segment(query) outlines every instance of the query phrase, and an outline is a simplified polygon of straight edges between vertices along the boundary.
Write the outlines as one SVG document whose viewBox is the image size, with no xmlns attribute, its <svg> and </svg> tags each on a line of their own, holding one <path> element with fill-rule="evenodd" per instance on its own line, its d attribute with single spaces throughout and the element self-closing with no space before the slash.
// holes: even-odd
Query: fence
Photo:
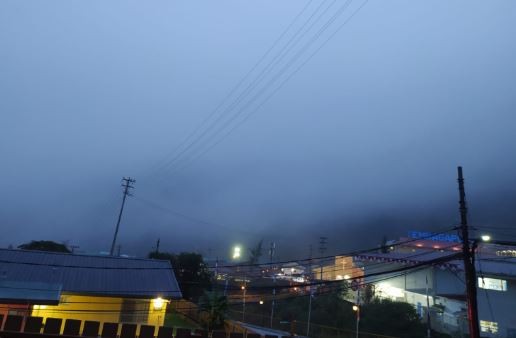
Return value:
<svg viewBox="0 0 516 338">
<path fill-rule="evenodd" d="M 48 318 L 44 321 L 43 317 L 28 317 L 16 315 L 8 315 L 4 320 L 4 316 L 0 314 L 0 338 L 69 338 L 86 337 L 119 338 L 220 338 L 260 338 L 260 335 L 250 333 L 246 334 L 235 332 L 218 331 L 208 332 L 204 330 L 193 330 L 181 328 L 175 328 L 162 326 L 158 327 L 147 325 L 143 325 L 123 323 L 101 323 L 97 321 L 84 321 L 72 319 L 67 319 L 63 322 L 61 318 Z M 279 338 L 276 336 L 268 336 L 265 338 Z"/>
</svg>

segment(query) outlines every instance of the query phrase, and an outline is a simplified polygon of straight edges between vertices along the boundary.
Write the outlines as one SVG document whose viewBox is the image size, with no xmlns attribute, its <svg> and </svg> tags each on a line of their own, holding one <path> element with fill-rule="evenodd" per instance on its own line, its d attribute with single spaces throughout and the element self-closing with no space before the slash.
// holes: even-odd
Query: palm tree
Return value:
<svg viewBox="0 0 516 338">
<path fill-rule="evenodd" d="M 219 328 L 223 327 L 226 315 L 228 304 L 227 297 L 223 295 L 216 291 L 205 291 L 205 292 L 199 301 L 199 309 L 201 316 L 201 320 L 204 324 L 208 331 Z"/>
</svg>

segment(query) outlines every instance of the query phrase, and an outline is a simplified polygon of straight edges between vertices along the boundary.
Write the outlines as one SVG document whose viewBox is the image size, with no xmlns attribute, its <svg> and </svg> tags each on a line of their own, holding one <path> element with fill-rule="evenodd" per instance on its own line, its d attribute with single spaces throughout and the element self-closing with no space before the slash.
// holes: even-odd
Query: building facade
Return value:
<svg viewBox="0 0 516 338">
<path fill-rule="evenodd" d="M 168 302 L 173 299 L 181 299 L 181 293 L 169 261 L 103 256 L 77 255 L 72 254 L 32 251 L 0 249 L 0 298 L 1 314 L 8 315 L 36 316 L 46 318 L 78 319 L 82 321 L 89 320 L 102 322 L 144 324 L 158 326 L 163 325 Z"/>
<path fill-rule="evenodd" d="M 395 272 L 377 277 L 366 277 L 365 281 L 372 284 L 376 297 L 411 303 L 425 323 L 429 317 L 432 329 L 459 337 L 468 332 L 467 311 L 463 262 L 455 256 L 461 251 L 461 243 L 445 238 L 415 240 L 410 238 L 402 238 L 383 251 L 358 255 L 353 258 L 356 264 L 364 269 L 365 276 L 381 272 L 397 270 L 423 263 L 422 267 L 402 273 Z M 503 256 L 503 252 L 508 252 L 509 248 L 491 244 L 480 244 L 476 251 L 477 291 L 480 330 L 483 337 L 499 337 L 516 338 L 516 277 L 516 258 L 509 255 Z M 424 266 L 424 262 L 439 261 L 439 263 Z"/>
</svg>

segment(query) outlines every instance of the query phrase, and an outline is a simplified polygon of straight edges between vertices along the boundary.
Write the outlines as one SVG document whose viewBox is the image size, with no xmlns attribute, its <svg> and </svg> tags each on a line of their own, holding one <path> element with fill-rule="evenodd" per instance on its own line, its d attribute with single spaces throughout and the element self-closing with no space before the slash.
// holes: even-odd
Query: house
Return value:
<svg viewBox="0 0 516 338">
<path fill-rule="evenodd" d="M 129 258 L 20 250 L 0 249 L 0 315 L 16 315 L 99 321 L 104 322 L 145 324 L 157 326 L 163 325 L 167 305 L 170 300 L 181 298 L 181 293 L 173 271 L 169 261 Z"/>
<path fill-rule="evenodd" d="M 373 284 L 376 297 L 411 303 L 425 322 L 429 313 L 432 328 L 440 332 L 461 336 L 468 331 L 463 261 L 456 255 L 461 253 L 461 244 L 457 237 L 442 237 L 418 239 L 411 236 L 395 242 L 388 250 L 359 254 L 353 257 L 356 264 L 362 266 L 366 277 L 364 282 Z M 516 302 L 516 252 L 512 248 L 493 244 L 479 243 L 476 253 L 477 287 L 477 294 L 480 332 L 483 337 L 507 337 L 516 338 L 516 314 L 513 309 Z M 421 266 L 416 269 L 379 275 L 379 273 L 412 267 L 410 266 Z M 428 261 L 437 263 L 427 265 Z"/>
</svg>

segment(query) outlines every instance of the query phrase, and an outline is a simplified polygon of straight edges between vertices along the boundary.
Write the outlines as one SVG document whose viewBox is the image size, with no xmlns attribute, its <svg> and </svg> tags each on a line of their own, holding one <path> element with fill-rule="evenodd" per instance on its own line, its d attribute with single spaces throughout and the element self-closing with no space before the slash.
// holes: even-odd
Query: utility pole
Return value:
<svg viewBox="0 0 516 338">
<path fill-rule="evenodd" d="M 127 196 L 132 196 L 129 191 L 129 189 L 133 189 L 135 187 L 131 184 L 135 183 L 135 180 L 129 177 L 124 177 L 122 180 L 122 186 L 124 189 L 122 202 L 118 218 L 114 235 L 110 251 L 110 255 L 113 257 L 116 244 L 117 237 L 119 229 L 121 219 L 126 199 Z"/>
<path fill-rule="evenodd" d="M 274 311 L 275 305 L 276 291 L 275 287 L 276 281 L 276 275 L 275 270 L 273 265 L 273 261 L 275 250 L 275 242 L 271 242 L 270 245 L 269 255 L 270 261 L 270 268 L 273 274 L 273 281 L 274 287 L 272 293 L 271 313 L 270 318 L 270 326 L 272 329 L 273 325 Z"/>
<path fill-rule="evenodd" d="M 431 321 L 430 310 L 429 293 L 428 274 L 428 272 L 426 276 L 425 275 L 426 287 L 426 299 L 427 307 L 426 311 L 427 329 L 427 338 L 431 338 Z"/>
<path fill-rule="evenodd" d="M 156 244 L 156 249 L 155 253 L 158 254 L 159 254 L 160 240 L 160 238 L 158 238 Z"/>
<path fill-rule="evenodd" d="M 474 259 L 474 254 L 470 246 L 468 230 L 469 230 L 467 219 L 467 209 L 465 197 L 464 181 L 462 168 L 460 165 L 458 168 L 459 201 L 461 221 L 462 248 L 466 281 L 466 287 L 468 311 L 469 327 L 470 338 L 480 338 L 478 314 L 476 279 L 476 273 Z"/>
<path fill-rule="evenodd" d="M 309 337 L 310 330 L 311 312 L 312 305 L 313 291 L 313 287 L 311 278 L 310 278 L 309 299 L 308 317 L 307 322 L 307 331 L 306 336 Z M 310 257 L 309 264 L 309 276 L 311 277 L 312 275 L 312 258 L 313 252 L 312 254 L 313 249 L 311 244 L 310 246 L 309 257 Z"/>
<path fill-rule="evenodd" d="M 352 308 L 356 313 L 356 324 L 355 337 L 358 338 L 359 338 L 359 333 L 360 313 L 361 308 L 360 297 L 360 286 L 356 289 L 357 293 L 357 297 L 356 302 L 353 306 Z"/>
<path fill-rule="evenodd" d="M 326 251 L 327 247 L 326 248 L 327 242 L 327 237 L 320 237 L 319 245 L 319 253 L 320 253 L 322 257 Z M 320 279 L 322 282 L 323 278 L 323 269 L 322 260 L 321 258 L 320 265 Z"/>
</svg>

